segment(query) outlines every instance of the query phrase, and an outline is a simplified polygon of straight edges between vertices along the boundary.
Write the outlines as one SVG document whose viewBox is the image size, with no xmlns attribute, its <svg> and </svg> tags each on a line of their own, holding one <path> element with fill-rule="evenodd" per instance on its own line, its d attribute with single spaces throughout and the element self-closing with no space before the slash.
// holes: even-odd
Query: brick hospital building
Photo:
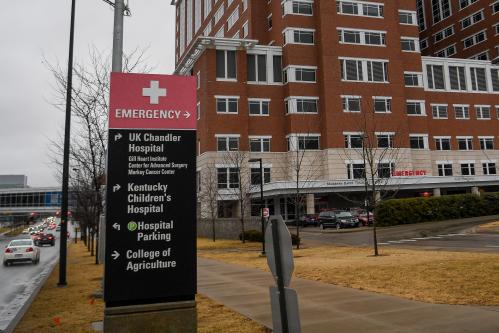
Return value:
<svg viewBox="0 0 499 333">
<path fill-rule="evenodd" d="M 432 0 L 425 1 L 407 0 L 374 1 L 334 0 L 175 0 L 171 3 L 176 6 L 176 74 L 197 76 L 198 87 L 198 173 L 201 187 L 207 172 L 215 172 L 220 195 L 219 216 L 235 216 L 240 210 L 232 189 L 241 186 L 235 165 L 228 162 L 227 155 L 235 151 L 247 152 L 247 158 L 262 159 L 264 170 L 264 197 L 272 212 L 289 219 L 294 217 L 294 210 L 287 197 L 296 191 L 296 159 L 300 156 L 300 191 L 306 195 L 306 211 L 312 213 L 324 208 L 345 207 L 344 195 L 363 196 L 366 151 L 375 153 L 376 177 L 387 178 L 386 188 L 396 189 L 398 197 L 408 197 L 499 190 L 499 67 L 490 61 L 497 56 L 498 1 Z M 252 183 L 259 184 L 259 163 L 247 162 L 244 166 Z M 461 41 L 482 31 L 486 32 L 488 41 L 469 45 Z M 452 25 L 455 33 L 438 41 L 440 31 Z M 453 52 L 441 52 L 444 44 L 456 46 Z M 485 19 L 475 21 L 473 14 L 481 10 Z M 250 190 L 254 199 L 259 197 L 259 185 Z M 471 14 L 471 22 L 469 27 L 462 26 Z"/>
</svg>

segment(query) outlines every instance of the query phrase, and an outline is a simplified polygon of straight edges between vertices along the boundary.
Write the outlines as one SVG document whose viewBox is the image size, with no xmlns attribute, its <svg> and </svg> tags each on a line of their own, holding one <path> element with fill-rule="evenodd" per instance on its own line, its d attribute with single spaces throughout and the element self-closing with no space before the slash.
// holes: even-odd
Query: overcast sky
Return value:
<svg viewBox="0 0 499 333">
<path fill-rule="evenodd" d="M 48 157 L 49 140 L 55 138 L 62 129 L 64 122 L 64 114 L 50 105 L 52 77 L 42 62 L 43 57 L 53 63 L 67 64 L 68 50 L 71 0 L 0 0 L 0 174 L 24 174 L 28 176 L 28 185 L 33 186 L 56 186 L 57 182 Z M 125 52 L 139 47 L 148 49 L 148 64 L 154 67 L 153 73 L 170 74 L 174 68 L 174 44 L 175 12 L 170 0 L 129 0 L 132 16 L 125 18 L 124 43 Z M 75 62 L 83 63 L 87 61 L 89 47 L 93 45 L 105 53 L 110 53 L 112 48 L 113 9 L 101 0 L 76 0 Z"/>
</svg>

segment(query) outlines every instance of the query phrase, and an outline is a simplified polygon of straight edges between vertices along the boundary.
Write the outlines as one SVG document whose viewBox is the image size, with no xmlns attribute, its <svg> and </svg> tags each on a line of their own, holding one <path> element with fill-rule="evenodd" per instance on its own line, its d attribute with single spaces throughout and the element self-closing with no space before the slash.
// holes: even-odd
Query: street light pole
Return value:
<svg viewBox="0 0 499 333">
<path fill-rule="evenodd" d="M 68 212 L 68 193 L 69 171 L 70 134 L 71 120 L 72 83 L 73 59 L 74 32 L 75 10 L 75 0 L 72 0 L 71 9 L 70 37 L 69 46 L 68 72 L 67 79 L 66 110 L 63 161 L 62 191 L 61 210 L 61 228 L 60 247 L 59 276 L 58 286 L 62 287 L 67 285 L 66 276 L 67 252 L 67 234 Z"/>
<path fill-rule="evenodd" d="M 113 39 L 112 62 L 112 72 L 122 72 L 123 45 L 123 39 L 124 17 L 124 12 L 125 8 L 124 4 L 124 0 L 115 0 L 114 5 L 114 18 Z"/>
<path fill-rule="evenodd" d="M 265 239 L 264 214 L 263 209 L 264 209 L 263 188 L 263 182 L 264 184 L 263 175 L 263 171 L 262 158 L 256 158 L 254 159 L 250 159 L 249 162 L 259 162 L 260 174 L 260 209 L 261 221 L 262 243 L 262 253 L 261 251 L 262 256 L 266 256 L 265 247 Z"/>
</svg>

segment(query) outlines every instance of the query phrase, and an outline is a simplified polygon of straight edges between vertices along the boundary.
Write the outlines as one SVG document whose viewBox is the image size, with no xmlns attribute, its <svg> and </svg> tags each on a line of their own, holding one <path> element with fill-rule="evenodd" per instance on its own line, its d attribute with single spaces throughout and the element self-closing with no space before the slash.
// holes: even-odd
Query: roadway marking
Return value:
<svg viewBox="0 0 499 333">
<path fill-rule="evenodd" d="M 487 245 L 484 247 L 491 248 L 499 248 L 499 246 L 493 245 Z"/>
</svg>

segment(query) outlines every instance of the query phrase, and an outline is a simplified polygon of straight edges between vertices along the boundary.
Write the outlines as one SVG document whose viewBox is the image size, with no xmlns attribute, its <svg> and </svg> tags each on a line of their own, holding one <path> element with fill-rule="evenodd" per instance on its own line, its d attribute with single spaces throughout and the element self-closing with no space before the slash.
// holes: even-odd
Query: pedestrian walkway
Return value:
<svg viewBox="0 0 499 333">
<path fill-rule="evenodd" d="M 463 332 L 494 333 L 499 332 L 499 307 L 478 307 L 429 304 L 375 293 L 357 290 L 309 280 L 294 278 L 291 287 L 297 290 L 301 316 L 302 332 L 319 333 L 417 333 L 459 333 Z M 270 328 L 272 324 L 268 287 L 274 283 L 270 273 L 208 259 L 198 258 L 198 292 Z"/>
<path fill-rule="evenodd" d="M 451 233 L 449 234 L 440 234 L 436 236 L 418 237 L 416 237 L 408 239 L 390 240 L 383 242 L 379 242 L 378 245 L 387 245 L 402 244 L 410 242 L 418 242 L 428 240 L 442 239 L 451 237 L 462 236 L 460 237 L 471 235 L 468 233 Z"/>
</svg>

